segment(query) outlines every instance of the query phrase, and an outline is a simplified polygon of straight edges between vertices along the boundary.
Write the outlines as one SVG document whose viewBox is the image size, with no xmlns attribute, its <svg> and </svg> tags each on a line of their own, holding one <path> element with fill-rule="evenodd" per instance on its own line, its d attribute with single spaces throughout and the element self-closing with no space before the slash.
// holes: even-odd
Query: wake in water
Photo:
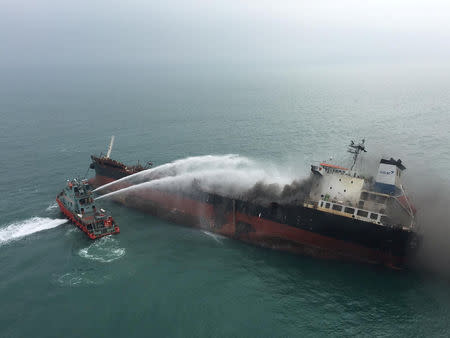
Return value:
<svg viewBox="0 0 450 338">
<path fill-rule="evenodd" d="M 176 191 L 190 192 L 199 190 L 235 198 L 241 198 L 249 200 L 257 200 L 258 202 L 271 201 L 279 199 L 285 200 L 298 198 L 298 192 L 304 193 L 305 182 L 297 180 L 299 176 L 298 170 L 288 167 L 280 168 L 274 165 L 266 163 L 261 163 L 245 157 L 231 154 L 227 155 L 211 155 L 186 158 L 143 171 L 103 186 L 95 190 L 97 193 L 111 192 L 100 197 L 98 199 L 126 193 L 132 193 L 139 190 L 152 189 L 162 189 L 168 191 Z"/>
<path fill-rule="evenodd" d="M 34 217 L 29 219 L 12 223 L 0 229 L 0 245 L 3 245 L 11 241 L 13 241 L 40 231 L 51 229 L 56 227 L 67 222 L 65 219 L 54 219 L 48 218 Z"/>
<path fill-rule="evenodd" d="M 80 257 L 99 262 L 104 263 L 109 263 L 118 259 L 124 256 L 126 252 L 125 248 L 118 247 L 118 241 L 110 236 L 106 236 L 94 242 L 87 247 L 82 249 L 78 253 Z"/>
</svg>

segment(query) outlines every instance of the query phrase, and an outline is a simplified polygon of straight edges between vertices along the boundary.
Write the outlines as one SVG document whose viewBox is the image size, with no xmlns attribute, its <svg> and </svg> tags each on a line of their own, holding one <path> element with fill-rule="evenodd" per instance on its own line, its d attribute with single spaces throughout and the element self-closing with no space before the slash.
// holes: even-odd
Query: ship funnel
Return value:
<svg viewBox="0 0 450 338">
<path fill-rule="evenodd" d="M 389 160 L 381 159 L 379 166 L 378 171 L 375 182 L 375 189 L 379 192 L 387 194 L 396 195 L 401 192 L 401 184 L 400 179 L 402 172 L 406 169 L 403 165 L 401 160 L 395 160 L 391 157 Z"/>
</svg>

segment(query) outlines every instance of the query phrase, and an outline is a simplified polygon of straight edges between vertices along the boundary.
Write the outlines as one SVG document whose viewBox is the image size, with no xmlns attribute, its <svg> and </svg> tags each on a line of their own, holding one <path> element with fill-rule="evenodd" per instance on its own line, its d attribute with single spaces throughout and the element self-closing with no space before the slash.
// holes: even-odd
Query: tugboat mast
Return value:
<svg viewBox="0 0 450 338">
<path fill-rule="evenodd" d="M 353 163 L 350 170 L 354 170 L 353 169 L 359 156 L 361 152 L 367 152 L 367 150 L 365 148 L 365 139 L 361 139 L 363 140 L 358 144 L 355 144 L 353 140 L 351 140 L 351 142 L 347 151 L 348 152 L 352 154 L 353 154 Z"/>
</svg>

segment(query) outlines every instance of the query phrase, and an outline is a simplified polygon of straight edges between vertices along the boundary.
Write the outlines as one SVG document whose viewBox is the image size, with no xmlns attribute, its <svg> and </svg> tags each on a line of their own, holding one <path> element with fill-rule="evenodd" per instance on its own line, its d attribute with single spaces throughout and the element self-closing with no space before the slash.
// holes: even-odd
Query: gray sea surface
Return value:
<svg viewBox="0 0 450 338">
<path fill-rule="evenodd" d="M 450 172 L 450 80 L 448 69 L 406 66 L 400 67 L 335 66 L 260 72 L 206 69 L 186 72 L 163 67 L 53 67 L 0 68 L 0 337 L 241 337 L 366 336 L 448 336 L 450 331 L 450 239 L 448 212 Z M 310 258 L 263 249 L 174 224 L 104 201 L 121 227 L 121 234 L 93 242 L 63 219 L 54 202 L 66 179 L 87 174 L 91 154 L 105 153 L 111 135 L 117 136 L 112 157 L 127 163 L 152 161 L 156 165 L 192 156 L 234 154 L 305 177 L 311 163 L 332 157 L 336 162 L 347 163 L 346 146 L 350 140 L 367 139 L 367 163 L 376 164 L 380 156 L 401 158 L 407 169 L 406 185 L 419 211 L 421 225 L 428 234 L 423 264 L 427 268 L 411 271 L 393 271 L 385 268 Z"/>
</svg>

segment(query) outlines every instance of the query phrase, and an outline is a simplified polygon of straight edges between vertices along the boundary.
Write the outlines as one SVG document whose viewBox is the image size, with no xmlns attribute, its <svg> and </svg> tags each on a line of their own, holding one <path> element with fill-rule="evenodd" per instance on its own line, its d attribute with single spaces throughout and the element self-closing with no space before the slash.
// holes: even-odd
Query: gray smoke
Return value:
<svg viewBox="0 0 450 338">
<path fill-rule="evenodd" d="M 281 204 L 292 204 L 296 202 L 303 201 L 309 194 L 312 184 L 312 178 L 307 178 L 302 180 L 294 180 L 291 184 L 282 185 L 275 183 L 268 184 L 263 182 L 257 182 L 253 187 L 243 194 L 242 198 L 252 203 L 266 205 L 275 202 Z"/>
<path fill-rule="evenodd" d="M 417 263 L 420 268 L 445 276 L 450 279 L 450 200 L 448 183 L 442 180 L 433 181 L 430 176 L 428 179 L 414 182 L 410 186 L 413 201 L 417 209 L 416 221 L 420 232 L 422 235 L 422 244 L 417 258 Z"/>
<path fill-rule="evenodd" d="M 429 163 L 424 163 L 414 159 L 402 158 L 407 168 L 403 179 L 404 187 L 409 198 L 417 210 L 415 217 L 417 228 L 422 238 L 422 242 L 415 263 L 420 270 L 435 273 L 450 278 L 450 186 L 449 181 L 444 178 L 439 171 L 429 167 Z M 380 157 L 373 155 L 381 152 L 376 150 L 372 155 L 366 156 L 362 173 L 366 175 L 375 176 Z M 395 153 L 401 153 L 401 151 L 391 151 L 388 155 Z M 385 159 L 391 156 L 384 156 Z M 396 215 L 389 215 L 395 218 Z"/>
</svg>

